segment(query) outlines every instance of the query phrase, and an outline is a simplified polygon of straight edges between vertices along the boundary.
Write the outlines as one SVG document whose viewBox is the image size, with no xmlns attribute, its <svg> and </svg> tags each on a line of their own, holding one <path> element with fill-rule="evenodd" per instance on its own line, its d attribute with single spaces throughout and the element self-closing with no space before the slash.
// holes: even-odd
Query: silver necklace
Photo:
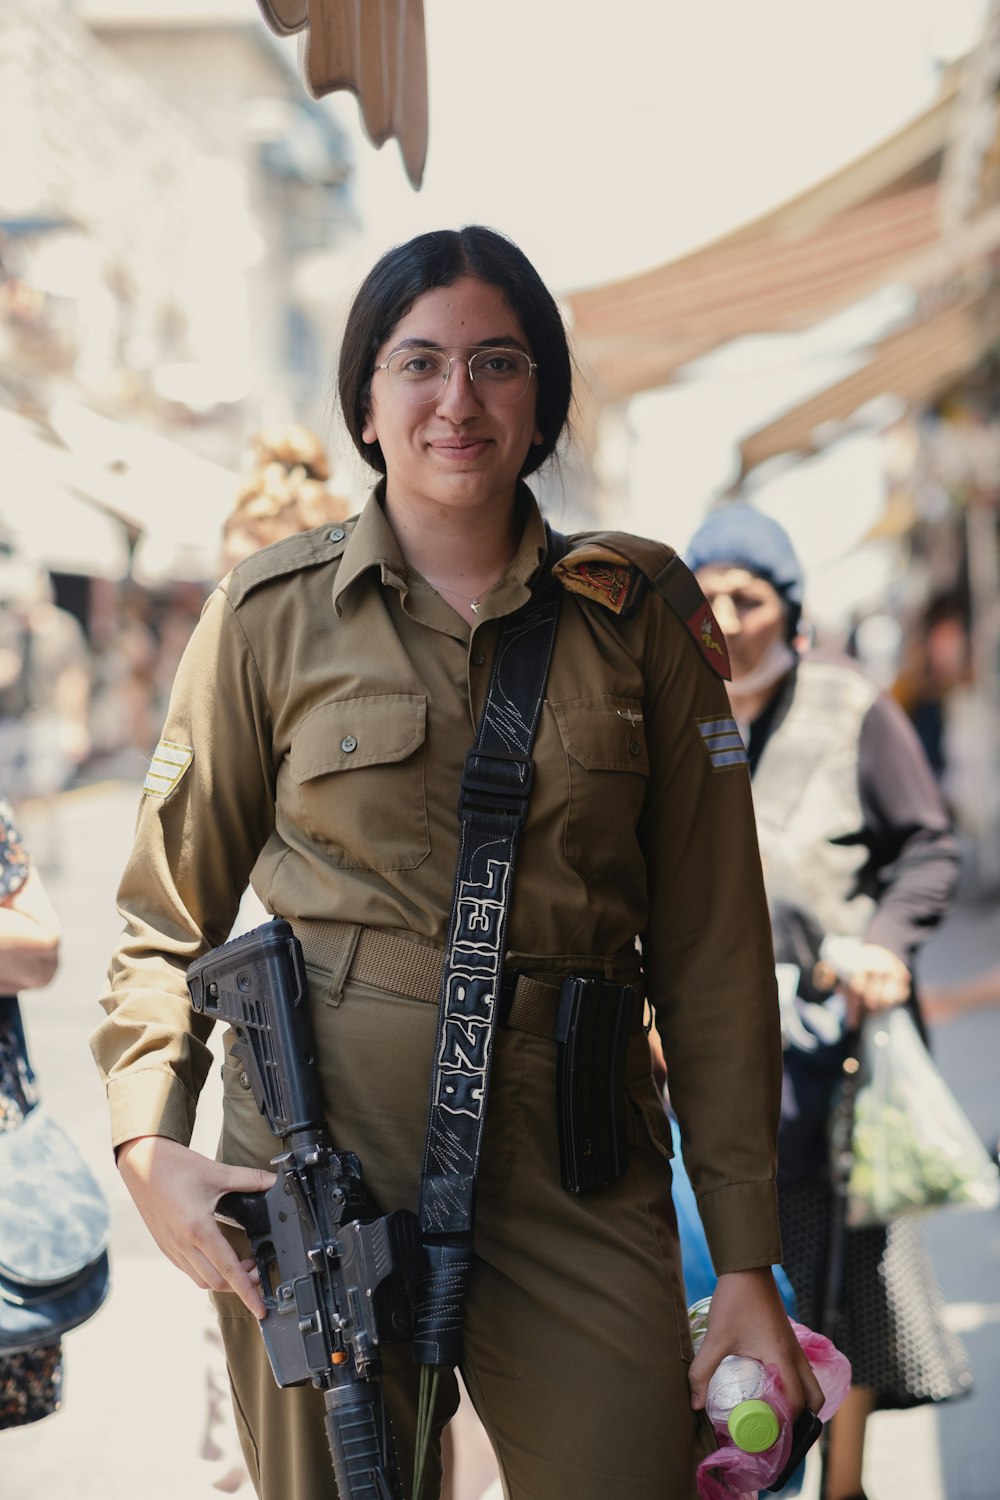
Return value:
<svg viewBox="0 0 1000 1500">
<path fill-rule="evenodd" d="M 460 590 L 442 585 L 424 574 L 425 581 L 429 583 L 431 587 L 440 593 L 445 593 L 462 599 L 469 603 L 470 610 L 477 616 L 482 604 L 482 594 L 479 592 L 469 595 Z M 503 572 L 502 567 L 494 578 L 488 581 L 483 592 L 486 592 L 493 587 Z"/>
<path fill-rule="evenodd" d="M 433 584 L 432 580 L 428 580 L 439 593 L 444 592 L 464 599 L 469 603 L 471 611 L 477 615 L 481 604 L 481 599 L 478 594 L 471 596 L 465 594 L 461 591 L 438 584 Z"/>
</svg>

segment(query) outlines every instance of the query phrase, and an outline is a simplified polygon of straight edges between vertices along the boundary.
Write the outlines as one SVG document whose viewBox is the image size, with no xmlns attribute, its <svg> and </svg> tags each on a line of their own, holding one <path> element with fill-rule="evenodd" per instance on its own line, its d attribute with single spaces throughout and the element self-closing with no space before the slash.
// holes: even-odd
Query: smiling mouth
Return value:
<svg viewBox="0 0 1000 1500">
<path fill-rule="evenodd" d="M 481 449 L 488 444 L 489 439 L 483 437 L 474 439 L 437 442 L 430 445 L 434 451 L 447 455 L 458 456 Z"/>
</svg>

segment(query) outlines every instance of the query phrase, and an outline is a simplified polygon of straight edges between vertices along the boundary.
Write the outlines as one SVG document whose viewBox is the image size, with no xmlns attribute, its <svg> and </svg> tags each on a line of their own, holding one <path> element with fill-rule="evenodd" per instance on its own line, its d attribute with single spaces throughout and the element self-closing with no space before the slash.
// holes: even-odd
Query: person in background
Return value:
<svg viewBox="0 0 1000 1500">
<path fill-rule="evenodd" d="M 251 440 L 252 461 L 233 508 L 223 525 L 223 573 L 260 548 L 328 522 L 345 519 L 349 507 L 326 486 L 330 476 L 327 456 L 318 435 L 299 423 L 263 428 Z"/>
<path fill-rule="evenodd" d="M 0 779 L 15 808 L 36 801 L 41 815 L 36 824 L 35 859 L 44 867 L 55 867 L 58 855 L 54 805 L 57 795 L 66 789 L 91 750 L 89 715 L 93 668 L 91 653 L 81 626 L 72 614 L 56 605 L 51 581 L 45 570 L 13 555 L 0 557 Z"/>
<path fill-rule="evenodd" d="M 159 760 L 148 778 L 118 905 L 125 921 L 92 1045 L 108 1089 L 119 1169 L 160 1249 L 216 1301 L 250 1474 L 264 1500 L 329 1500 L 331 1484 L 322 1392 L 275 1387 L 257 1322 L 266 1312 L 244 1236 L 224 1234 L 213 1214 L 221 1193 L 269 1188 L 274 1143 L 237 1066 L 226 1065 L 222 1149 L 214 1162 L 189 1149 L 195 1106 L 210 1067 L 210 1019 L 192 1009 L 185 979 L 190 963 L 229 935 L 248 878 L 269 912 L 288 919 L 303 945 L 323 1100 L 331 1139 L 361 1158 L 369 1191 L 382 1210 L 417 1210 L 459 837 L 458 792 L 503 621 L 551 592 L 560 604 L 504 949 L 513 998 L 494 1039 L 463 1335 L 462 1374 L 490 1435 L 510 1500 L 690 1500 L 697 1457 L 710 1446 L 704 1391 L 721 1358 L 738 1348 L 777 1366 L 794 1412 L 822 1405 L 822 1392 L 788 1322 L 769 1267 L 780 1255 L 774 1175 L 781 1064 L 775 976 L 746 765 L 716 756 L 703 727 L 729 717 L 722 641 L 689 573 L 661 544 L 621 537 L 629 558 L 598 537 L 555 542 L 525 481 L 556 450 L 570 411 L 572 361 L 557 304 L 522 251 L 494 230 L 472 226 L 422 235 L 385 253 L 359 288 L 346 323 L 337 381 L 348 431 L 379 481 L 359 517 L 282 540 L 239 563 L 208 602 L 176 679 Z M 655 1007 L 691 1172 L 719 1274 L 707 1338 L 693 1360 L 670 1189 L 668 1126 L 653 1081 L 639 1006 L 630 1015 L 626 1069 L 627 1167 L 589 1194 L 563 1189 L 556 1101 L 556 1000 L 568 974 L 644 993 Z M 405 1494 L 412 1492 L 421 1374 L 407 1347 L 385 1346 L 384 1376 Z M 427 1500 L 439 1491 L 439 1433 L 457 1406 L 457 1383 L 444 1369 L 431 1416 Z"/>
<path fill-rule="evenodd" d="M 8 995 L 47 985 L 55 975 L 59 961 L 60 927 L 37 872 L 31 865 L 8 802 L 0 794 L 0 994 Z M 61 1343 L 0 1357 L 0 1430 L 37 1421 L 60 1409 L 63 1376 Z M 38 1101 L 33 1082 L 25 1072 L 14 1033 L 0 1020 L 0 1132 L 15 1128 Z"/>
<path fill-rule="evenodd" d="M 711 511 L 685 553 L 726 637 L 732 668 L 729 696 L 749 756 L 754 803 L 777 960 L 813 970 L 801 940 L 832 936 L 862 939 L 861 961 L 846 986 L 846 1028 L 855 1027 L 865 1013 L 903 1004 L 916 1008 L 912 970 L 919 947 L 948 909 L 958 878 L 958 852 L 950 821 L 915 733 L 901 709 L 853 663 L 808 650 L 802 626 L 803 576 L 789 537 L 777 523 L 745 503 L 728 503 Z M 943 1400 L 965 1393 L 971 1381 L 961 1346 L 943 1326 L 941 1302 L 916 1222 L 904 1219 L 889 1227 L 847 1230 L 839 1310 L 834 1326 L 822 1329 L 852 1361 L 854 1387 L 832 1423 L 824 1480 L 826 1500 L 864 1500 L 862 1473 L 866 1421 L 871 1411 Z M 839 1039 L 823 1075 L 794 1048 L 786 1048 L 778 1181 L 785 1269 L 796 1293 L 799 1321 L 818 1329 L 823 1322 L 833 1205 L 827 1161 L 827 1122 L 845 1043 Z"/>
</svg>

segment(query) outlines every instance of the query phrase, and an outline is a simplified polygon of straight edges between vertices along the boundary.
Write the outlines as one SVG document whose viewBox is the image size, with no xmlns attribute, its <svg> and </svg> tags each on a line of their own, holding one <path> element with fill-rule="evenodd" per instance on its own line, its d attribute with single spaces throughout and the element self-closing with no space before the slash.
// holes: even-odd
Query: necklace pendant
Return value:
<svg viewBox="0 0 1000 1500">
<path fill-rule="evenodd" d="M 480 607 L 480 601 L 478 597 L 473 597 L 470 601 L 470 610 L 477 615 Z"/>
</svg>

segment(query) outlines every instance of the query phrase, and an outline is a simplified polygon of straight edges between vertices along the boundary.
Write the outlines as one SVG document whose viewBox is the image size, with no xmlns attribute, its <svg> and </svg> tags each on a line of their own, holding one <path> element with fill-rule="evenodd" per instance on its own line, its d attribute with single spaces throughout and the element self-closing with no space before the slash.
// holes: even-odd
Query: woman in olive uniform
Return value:
<svg viewBox="0 0 1000 1500">
<path fill-rule="evenodd" d="M 553 454 L 571 398 L 568 347 L 556 304 L 521 251 L 496 232 L 477 227 L 424 235 L 384 255 L 357 293 L 341 348 L 339 390 L 348 430 L 381 479 L 358 518 L 277 543 L 239 565 L 210 599 L 178 673 L 163 736 L 150 769 L 119 903 L 126 922 L 93 1046 L 107 1083 L 119 1169 L 163 1252 L 217 1298 L 247 1462 L 263 1500 L 326 1500 L 332 1487 L 319 1392 L 276 1389 L 255 1323 L 264 1310 L 250 1267 L 212 1218 L 222 1192 L 268 1187 L 273 1144 L 236 1067 L 226 1066 L 224 1124 L 217 1163 L 188 1150 L 196 1101 L 210 1065 L 204 1018 L 192 1013 L 184 979 L 189 962 L 227 937 L 245 880 L 302 941 L 328 1122 L 335 1143 L 361 1157 L 369 1189 L 382 1210 L 417 1207 L 437 1014 L 421 975 L 441 968 L 458 846 L 457 789 L 486 689 L 500 620 L 527 602 L 544 571 L 549 537 L 525 478 Z M 698 1414 L 714 1365 L 737 1348 L 779 1365 L 794 1408 L 822 1398 L 788 1325 L 768 1267 L 780 1258 L 774 1179 L 781 1057 L 771 949 L 744 754 L 734 749 L 721 637 L 691 578 L 669 548 L 632 537 L 572 539 L 556 570 L 565 593 L 535 748 L 535 783 L 520 846 L 508 933 L 507 970 L 555 990 L 567 973 L 640 984 L 654 1008 L 718 1279 L 709 1334 L 693 1364 L 670 1195 L 669 1140 L 641 1028 L 630 1039 L 627 1074 L 630 1163 L 624 1177 L 593 1193 L 571 1196 L 560 1185 L 552 1024 L 515 1014 L 496 1036 L 464 1328 L 463 1376 L 492 1442 L 510 1500 L 689 1500 L 706 1424 Z M 386 1389 L 408 1496 L 418 1370 L 398 1346 L 386 1355 Z M 455 1407 L 454 1380 L 445 1379 L 436 1411 L 438 1432 Z"/>
</svg>

